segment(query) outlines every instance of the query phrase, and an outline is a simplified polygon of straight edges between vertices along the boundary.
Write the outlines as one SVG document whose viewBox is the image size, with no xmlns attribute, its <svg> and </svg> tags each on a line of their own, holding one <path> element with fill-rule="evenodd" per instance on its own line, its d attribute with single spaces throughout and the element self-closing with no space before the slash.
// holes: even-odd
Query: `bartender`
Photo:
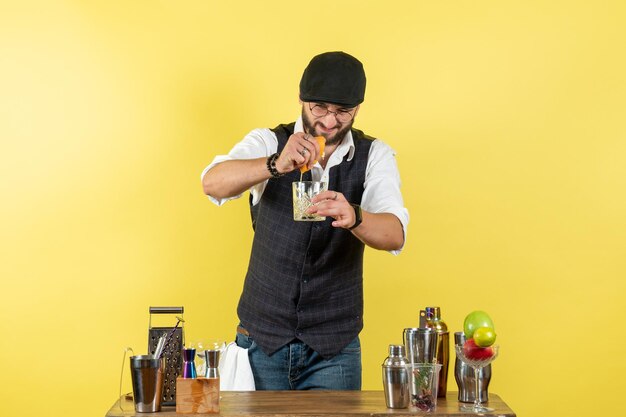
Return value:
<svg viewBox="0 0 626 417">
<path fill-rule="evenodd" d="M 300 117 L 293 123 L 251 130 L 227 155 L 218 155 L 202 174 L 203 192 L 218 206 L 249 191 L 253 226 L 255 231 L 249 264 L 237 311 L 240 321 L 236 336 L 236 345 L 247 349 L 256 387 L 260 390 L 320 389 L 331 390 L 359 390 L 361 386 L 361 350 L 358 336 L 363 327 L 363 255 L 365 246 L 398 254 L 404 246 L 409 218 L 400 190 L 400 178 L 393 150 L 379 139 L 367 135 L 353 126 L 365 94 L 366 78 L 362 62 L 345 52 L 327 52 L 314 57 L 305 69 L 299 85 Z M 324 222 L 295 222 L 292 213 L 292 182 L 299 181 L 302 167 L 307 170 L 302 180 L 325 181 L 329 189 L 315 197 L 308 212 L 327 217 Z M 325 137 L 325 148 L 322 154 L 316 135 Z"/>
</svg>

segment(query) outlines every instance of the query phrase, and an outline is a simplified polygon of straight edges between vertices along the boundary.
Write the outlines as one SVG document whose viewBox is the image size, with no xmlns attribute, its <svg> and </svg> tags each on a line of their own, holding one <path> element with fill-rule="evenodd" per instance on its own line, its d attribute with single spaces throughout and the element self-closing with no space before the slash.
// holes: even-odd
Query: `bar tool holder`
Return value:
<svg viewBox="0 0 626 417">
<path fill-rule="evenodd" d="M 219 413 L 219 405 L 220 383 L 218 366 L 220 357 L 220 350 L 206 349 L 204 354 L 206 365 L 206 377 L 189 378 L 181 377 L 177 378 L 176 411 L 179 414 L 192 414 Z"/>
<path fill-rule="evenodd" d="M 166 358 L 166 366 L 164 374 L 162 404 L 165 405 L 176 405 L 176 380 L 178 376 L 182 374 L 182 352 L 184 344 L 184 321 L 182 317 L 184 312 L 184 307 L 149 307 L 150 317 L 148 335 L 148 352 L 153 355 L 155 354 L 159 340 L 164 334 L 168 339 L 162 349 L 161 357 Z M 165 315 L 167 314 L 179 316 L 174 326 L 168 327 L 162 327 L 152 326 L 152 315 Z"/>
</svg>

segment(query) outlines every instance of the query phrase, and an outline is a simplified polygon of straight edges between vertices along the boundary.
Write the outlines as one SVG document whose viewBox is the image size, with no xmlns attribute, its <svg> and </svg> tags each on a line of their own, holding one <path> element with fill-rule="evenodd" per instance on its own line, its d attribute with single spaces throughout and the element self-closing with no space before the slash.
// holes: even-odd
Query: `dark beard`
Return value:
<svg viewBox="0 0 626 417">
<path fill-rule="evenodd" d="M 307 116 L 303 107 L 302 112 L 302 117 L 303 125 L 305 133 L 315 136 L 324 136 L 326 140 L 326 146 L 330 146 L 339 144 L 343 139 L 347 133 L 352 127 L 354 119 L 350 120 L 350 122 L 337 131 L 334 137 L 331 139 L 320 133 L 314 128 L 315 124 L 310 121 Z"/>
</svg>

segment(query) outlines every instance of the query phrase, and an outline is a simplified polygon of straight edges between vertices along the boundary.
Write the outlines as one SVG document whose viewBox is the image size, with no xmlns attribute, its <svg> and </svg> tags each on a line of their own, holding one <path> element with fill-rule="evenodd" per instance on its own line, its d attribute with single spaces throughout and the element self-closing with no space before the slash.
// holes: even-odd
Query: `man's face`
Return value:
<svg viewBox="0 0 626 417">
<path fill-rule="evenodd" d="M 349 108 L 327 103 L 303 102 L 302 111 L 302 118 L 305 132 L 314 136 L 323 136 L 326 140 L 326 145 L 335 145 L 341 142 L 346 133 L 350 130 L 352 126 L 359 107 Z M 348 121 L 343 123 L 336 119 L 336 112 L 350 113 L 353 117 Z M 318 113 L 324 113 L 325 109 L 329 112 L 324 116 L 315 116 L 311 110 L 314 106 L 319 106 L 314 110 Z"/>
</svg>

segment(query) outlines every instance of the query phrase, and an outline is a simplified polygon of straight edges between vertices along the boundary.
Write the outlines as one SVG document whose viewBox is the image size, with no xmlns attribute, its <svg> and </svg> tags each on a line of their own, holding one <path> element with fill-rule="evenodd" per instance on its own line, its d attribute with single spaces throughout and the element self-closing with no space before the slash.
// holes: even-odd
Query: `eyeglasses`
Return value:
<svg viewBox="0 0 626 417">
<path fill-rule="evenodd" d="M 310 110 L 313 116 L 318 117 L 325 117 L 329 113 L 334 114 L 336 119 L 341 123 L 345 123 L 350 121 L 353 117 L 353 114 L 351 112 L 355 109 L 347 110 L 330 111 L 326 105 L 320 104 L 312 104 L 314 105 L 309 104 Z"/>
</svg>

